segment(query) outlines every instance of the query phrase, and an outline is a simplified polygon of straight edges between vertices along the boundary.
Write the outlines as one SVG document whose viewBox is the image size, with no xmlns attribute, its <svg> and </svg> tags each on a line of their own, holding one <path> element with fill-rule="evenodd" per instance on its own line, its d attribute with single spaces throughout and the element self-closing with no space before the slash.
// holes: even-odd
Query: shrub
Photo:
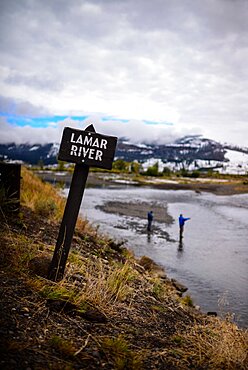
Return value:
<svg viewBox="0 0 248 370">
<path fill-rule="evenodd" d="M 158 162 L 156 163 L 152 166 L 148 167 L 147 172 L 146 170 L 146 175 L 149 176 L 158 176 L 159 174 L 159 169 Z"/>
<path fill-rule="evenodd" d="M 200 172 L 196 170 L 192 172 L 190 176 L 192 178 L 198 178 L 200 176 Z"/>
<path fill-rule="evenodd" d="M 135 161 L 134 160 L 131 164 L 131 172 L 135 173 L 137 175 L 139 174 L 141 165 L 139 165 L 141 164 Z"/>
<path fill-rule="evenodd" d="M 188 295 L 187 295 L 181 299 L 181 302 L 185 305 L 189 306 L 190 307 L 194 307 L 194 304 L 192 298 Z"/>
<path fill-rule="evenodd" d="M 164 167 L 163 171 L 163 175 L 166 176 L 170 176 L 171 175 L 171 171 L 170 168 L 166 167 Z"/>
<path fill-rule="evenodd" d="M 129 164 L 129 163 L 121 159 L 117 159 L 117 160 L 113 162 L 113 170 L 126 171 L 128 170 Z"/>
</svg>

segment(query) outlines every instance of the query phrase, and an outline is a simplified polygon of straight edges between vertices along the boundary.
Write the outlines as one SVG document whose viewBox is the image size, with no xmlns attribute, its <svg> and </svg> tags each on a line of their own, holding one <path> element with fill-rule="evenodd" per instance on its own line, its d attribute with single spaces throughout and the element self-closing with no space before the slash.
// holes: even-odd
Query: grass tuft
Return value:
<svg viewBox="0 0 248 370">
<path fill-rule="evenodd" d="M 180 300 L 183 305 L 191 307 L 194 307 L 193 299 L 189 296 L 191 295 L 187 295 L 182 298 Z"/>
<path fill-rule="evenodd" d="M 140 354 L 138 354 L 133 351 L 131 351 L 126 340 L 125 340 L 121 334 L 117 337 L 106 337 L 102 339 L 101 344 L 103 350 L 107 357 L 112 361 L 114 365 L 114 369 L 119 370 L 129 369 L 132 370 L 138 370 L 142 368 L 142 363 Z"/>
<path fill-rule="evenodd" d="M 57 352 L 64 357 L 67 358 L 73 357 L 76 352 L 76 349 L 72 341 L 66 340 L 58 336 L 55 335 L 51 337 L 49 341 L 50 346 Z"/>
</svg>

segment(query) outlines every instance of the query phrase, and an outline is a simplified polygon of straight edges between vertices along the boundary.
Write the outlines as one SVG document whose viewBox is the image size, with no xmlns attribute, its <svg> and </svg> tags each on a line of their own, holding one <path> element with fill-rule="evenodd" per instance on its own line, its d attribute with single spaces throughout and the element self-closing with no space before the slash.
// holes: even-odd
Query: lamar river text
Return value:
<svg viewBox="0 0 248 370">
<path fill-rule="evenodd" d="M 106 139 L 95 137 L 97 138 L 93 138 L 90 133 L 88 135 L 84 136 L 80 134 L 76 137 L 74 132 L 73 134 L 72 132 L 70 142 L 74 144 L 72 145 L 71 146 L 70 155 L 80 157 L 92 159 L 98 161 L 102 161 L 103 151 L 107 149 L 107 143 L 108 143 Z M 82 144 L 80 145 L 73 145 L 75 144 Z"/>
</svg>

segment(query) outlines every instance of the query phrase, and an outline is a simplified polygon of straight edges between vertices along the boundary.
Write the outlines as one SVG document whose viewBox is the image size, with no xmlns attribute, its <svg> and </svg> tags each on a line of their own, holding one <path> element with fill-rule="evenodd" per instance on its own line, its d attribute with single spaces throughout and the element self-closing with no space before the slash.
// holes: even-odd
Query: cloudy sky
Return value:
<svg viewBox="0 0 248 370">
<path fill-rule="evenodd" d="M 0 142 L 44 142 L 59 141 L 63 127 L 70 126 L 84 129 L 89 122 L 93 122 L 97 131 L 104 134 L 124 136 L 134 141 L 154 141 L 160 143 L 170 142 L 183 135 L 200 134 L 215 140 L 248 146 L 248 0 L 54 0 L 0 0 Z"/>
</svg>

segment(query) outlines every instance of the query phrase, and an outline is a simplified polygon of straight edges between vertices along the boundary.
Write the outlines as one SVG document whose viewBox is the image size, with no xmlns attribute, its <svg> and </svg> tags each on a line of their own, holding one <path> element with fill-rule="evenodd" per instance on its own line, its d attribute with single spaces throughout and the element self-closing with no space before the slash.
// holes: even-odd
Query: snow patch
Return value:
<svg viewBox="0 0 248 370">
<path fill-rule="evenodd" d="M 48 155 L 47 153 L 47 158 L 53 157 L 54 156 L 56 157 L 59 151 L 60 144 L 56 143 L 53 143 L 50 149 Z"/>
<path fill-rule="evenodd" d="M 40 146 L 34 146 L 30 148 L 29 151 L 34 151 L 40 148 Z"/>
</svg>

